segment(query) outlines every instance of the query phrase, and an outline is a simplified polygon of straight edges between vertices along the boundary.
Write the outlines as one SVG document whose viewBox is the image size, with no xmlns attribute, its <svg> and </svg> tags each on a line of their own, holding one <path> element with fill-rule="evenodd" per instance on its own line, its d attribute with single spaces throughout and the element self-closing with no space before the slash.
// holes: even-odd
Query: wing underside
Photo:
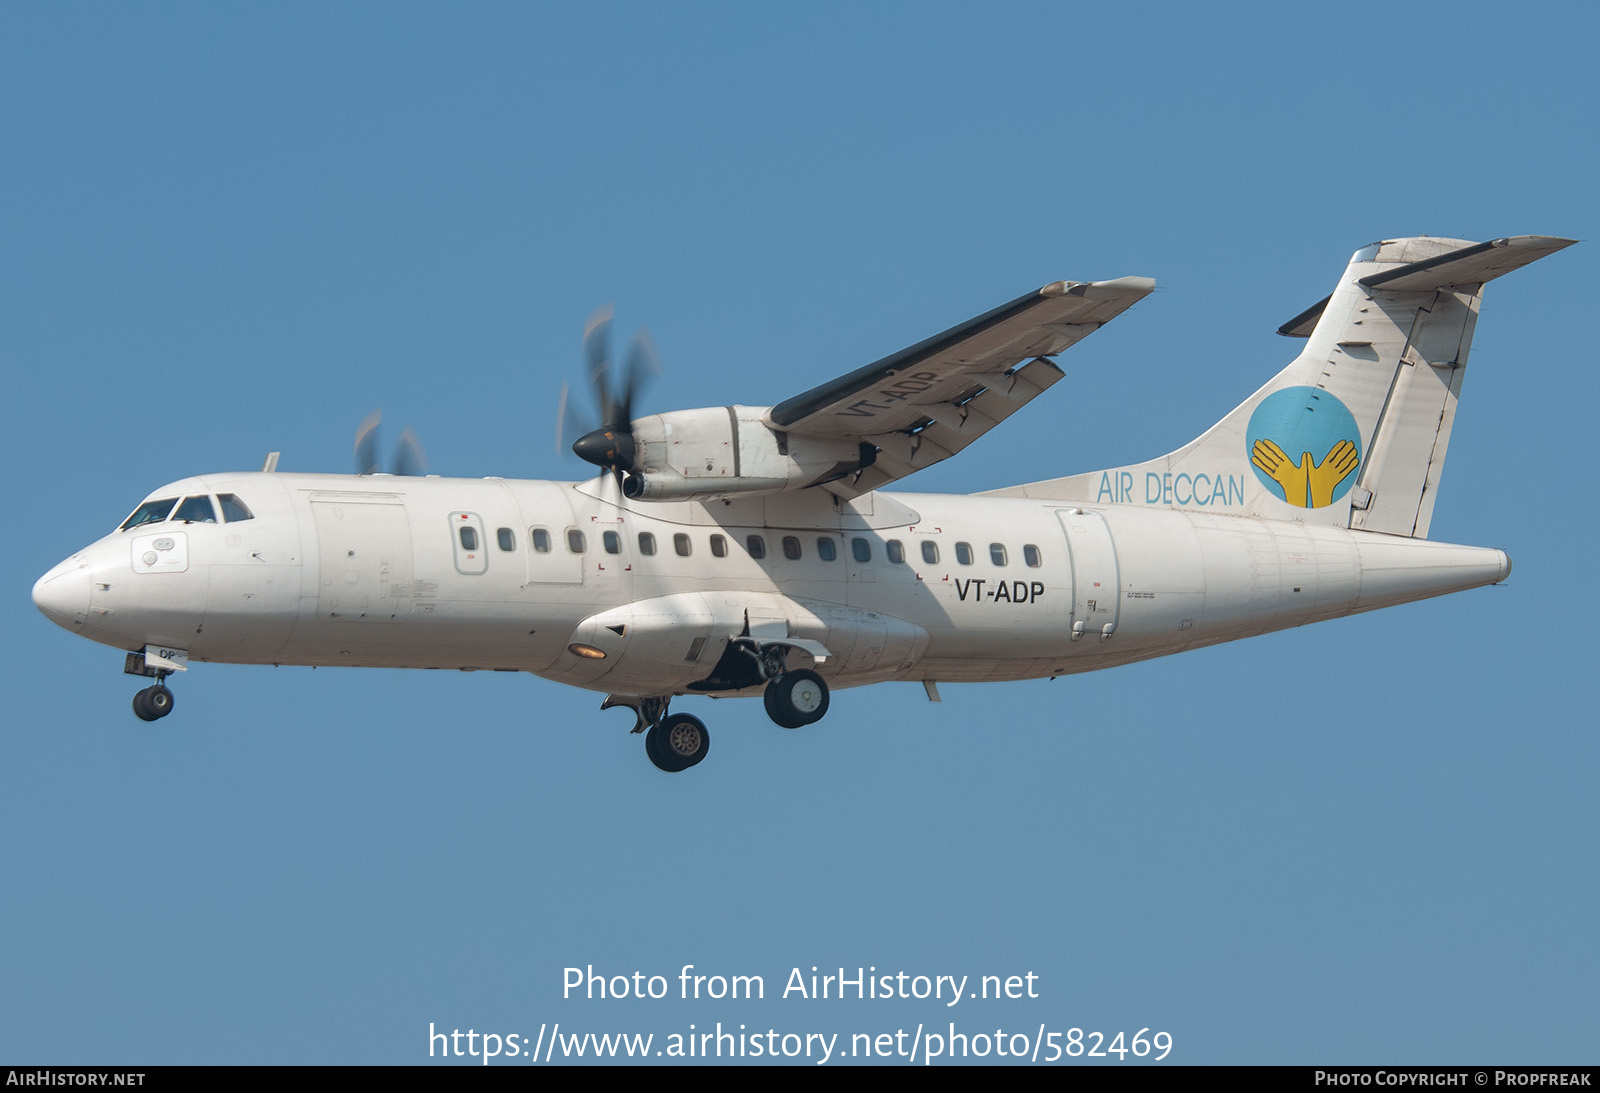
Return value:
<svg viewBox="0 0 1600 1093">
<path fill-rule="evenodd" d="M 1060 379 L 1063 373 L 1049 358 L 1067 349 L 1153 291 L 1153 280 L 1129 276 L 1104 282 L 1055 282 L 924 341 L 772 407 L 768 419 L 779 432 L 836 440 L 856 440 L 879 449 L 873 464 L 824 486 L 845 499 L 861 495 L 956 454 Z"/>
</svg>

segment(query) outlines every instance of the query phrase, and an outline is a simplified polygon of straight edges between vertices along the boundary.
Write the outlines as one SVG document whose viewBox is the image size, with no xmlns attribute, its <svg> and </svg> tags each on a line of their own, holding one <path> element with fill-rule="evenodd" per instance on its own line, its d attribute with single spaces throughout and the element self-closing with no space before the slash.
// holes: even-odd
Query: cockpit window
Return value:
<svg viewBox="0 0 1600 1093">
<path fill-rule="evenodd" d="M 184 499 L 173 515 L 174 520 L 193 523 L 217 523 L 215 511 L 209 496 L 193 496 Z"/>
<path fill-rule="evenodd" d="M 177 502 L 177 498 L 168 498 L 145 502 L 121 526 L 120 530 L 125 530 L 152 523 L 164 521 Z"/>
<path fill-rule="evenodd" d="M 224 520 L 228 523 L 234 523 L 254 518 L 253 514 L 245 504 L 233 494 L 221 494 L 217 497 L 221 507 Z"/>
</svg>

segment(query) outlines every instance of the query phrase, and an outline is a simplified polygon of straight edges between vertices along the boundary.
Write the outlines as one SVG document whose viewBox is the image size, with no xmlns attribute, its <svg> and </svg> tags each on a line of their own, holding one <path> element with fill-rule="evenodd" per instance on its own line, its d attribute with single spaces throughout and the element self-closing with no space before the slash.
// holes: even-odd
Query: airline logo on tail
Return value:
<svg viewBox="0 0 1600 1093">
<path fill-rule="evenodd" d="M 1246 436 L 1251 462 L 1262 485 L 1293 506 L 1315 509 L 1325 507 L 1341 499 L 1355 483 L 1355 472 L 1361 462 L 1360 433 L 1355 419 L 1343 402 L 1325 390 L 1307 385 L 1282 389 L 1266 397 L 1251 414 Z"/>
</svg>

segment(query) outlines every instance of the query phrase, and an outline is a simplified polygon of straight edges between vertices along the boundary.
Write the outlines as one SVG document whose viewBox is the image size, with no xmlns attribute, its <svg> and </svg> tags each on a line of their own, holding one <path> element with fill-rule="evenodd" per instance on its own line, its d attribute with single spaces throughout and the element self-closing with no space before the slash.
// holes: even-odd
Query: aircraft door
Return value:
<svg viewBox="0 0 1600 1093">
<path fill-rule="evenodd" d="M 483 520 L 475 512 L 455 511 L 449 514 L 450 533 L 453 538 L 455 569 L 463 575 L 481 575 L 487 571 L 488 559 L 488 549 L 485 541 Z"/>
<path fill-rule="evenodd" d="M 1070 628 L 1072 639 L 1077 640 L 1087 633 L 1097 634 L 1107 640 L 1115 630 L 1120 614 L 1120 576 L 1115 547 L 1107 524 L 1100 513 L 1078 509 L 1058 510 L 1058 517 L 1065 533 L 1072 570 L 1073 606 Z"/>
<path fill-rule="evenodd" d="M 317 602 L 317 618 L 325 621 L 378 623 L 401 621 L 409 613 L 413 571 L 411 538 L 405 508 L 397 501 L 321 501 L 313 499 L 310 505 L 316 527 L 319 558 Z"/>
</svg>

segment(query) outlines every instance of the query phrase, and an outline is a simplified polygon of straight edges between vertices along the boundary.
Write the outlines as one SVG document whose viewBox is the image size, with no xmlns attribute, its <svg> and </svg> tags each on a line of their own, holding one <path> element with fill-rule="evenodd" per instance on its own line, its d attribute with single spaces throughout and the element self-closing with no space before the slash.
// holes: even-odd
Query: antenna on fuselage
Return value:
<svg viewBox="0 0 1600 1093">
<path fill-rule="evenodd" d="M 262 467 L 262 473 L 275 473 L 281 452 L 273 451 L 267 454 Z"/>
</svg>

